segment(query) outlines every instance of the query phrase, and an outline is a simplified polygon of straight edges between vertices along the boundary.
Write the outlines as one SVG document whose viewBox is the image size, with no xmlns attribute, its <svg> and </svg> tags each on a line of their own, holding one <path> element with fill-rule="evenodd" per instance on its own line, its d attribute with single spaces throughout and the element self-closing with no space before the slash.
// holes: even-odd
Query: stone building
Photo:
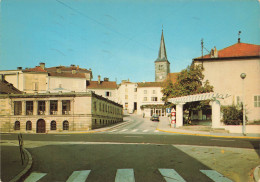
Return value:
<svg viewBox="0 0 260 182">
<path fill-rule="evenodd" d="M 170 72 L 170 64 L 167 58 L 166 50 L 165 45 L 163 33 L 163 30 L 162 32 L 160 46 L 159 50 L 158 57 L 155 62 L 155 82 L 160 82 L 164 81 L 167 77 L 167 76 Z"/>
<path fill-rule="evenodd" d="M 105 98 L 106 98 L 115 102 L 118 102 L 117 87 L 117 85 L 115 81 L 109 81 L 109 78 L 104 78 L 104 81 L 101 81 L 101 77 L 99 74 L 98 79 L 98 81 L 87 81 L 86 83 L 86 87 L 87 91 L 91 91 L 98 95 L 100 95 Z"/>
<path fill-rule="evenodd" d="M 218 51 L 215 46 L 215 48 L 211 50 L 210 54 L 197 58 L 193 58 L 193 64 L 201 64 L 204 69 L 203 73 L 205 76 L 204 80 L 209 80 L 210 84 L 214 86 L 214 92 L 219 93 L 228 94 L 232 96 L 221 101 L 221 105 L 241 105 L 243 93 L 243 89 L 242 87 L 244 81 L 245 94 L 245 98 L 246 114 L 249 121 L 260 120 L 260 54 L 260 45 L 249 44 L 245 43 L 241 43 L 240 40 L 235 44 Z M 244 80 L 240 78 L 241 73 L 246 73 L 246 77 Z M 201 119 L 202 114 L 199 112 L 199 119 Z"/>
<path fill-rule="evenodd" d="M 57 93 L 13 94 L 0 94 L 0 126 L 1 132 L 17 132 L 40 133 L 44 133 L 68 131 L 86 131 L 92 129 L 106 126 L 123 121 L 122 106 L 114 102 L 90 92 L 79 93 L 71 92 L 64 93 L 61 92 Z"/>
<path fill-rule="evenodd" d="M 22 67 L 18 67 L 17 70 L 1 70 L 0 75 L 7 81 L 12 84 L 21 91 L 28 93 L 41 92 L 43 93 L 47 91 L 56 92 L 60 91 L 67 92 L 73 91 L 78 92 L 82 92 L 86 91 L 86 81 L 91 81 L 92 77 L 92 73 L 91 69 L 89 70 L 81 68 L 78 66 L 73 65 L 66 67 L 67 66 L 62 66 L 46 68 L 44 63 L 40 63 L 40 66 L 36 66 L 35 68 L 30 68 L 22 69 Z"/>
<path fill-rule="evenodd" d="M 124 107 L 124 111 L 130 113 L 136 113 L 138 104 L 137 96 L 138 92 L 137 93 L 138 88 L 138 84 L 133 82 L 131 82 L 128 80 L 124 80 L 119 84 L 118 89 L 118 103 L 122 104 Z"/>
</svg>

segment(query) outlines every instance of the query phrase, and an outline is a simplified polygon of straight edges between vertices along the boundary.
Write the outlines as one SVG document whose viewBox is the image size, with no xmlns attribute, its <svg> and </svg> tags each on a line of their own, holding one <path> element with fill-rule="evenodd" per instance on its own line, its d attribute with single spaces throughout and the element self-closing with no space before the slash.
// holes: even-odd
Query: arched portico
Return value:
<svg viewBox="0 0 260 182">
<path fill-rule="evenodd" d="M 212 114 L 212 128 L 218 128 L 220 125 L 220 104 L 219 99 L 223 99 L 228 97 L 231 95 L 226 94 L 222 94 L 216 93 L 210 92 L 212 93 L 208 93 L 192 95 L 180 97 L 169 99 L 169 102 L 176 104 L 176 127 L 180 127 L 183 126 L 183 105 L 188 102 L 202 101 L 205 100 L 211 100 Z"/>
</svg>

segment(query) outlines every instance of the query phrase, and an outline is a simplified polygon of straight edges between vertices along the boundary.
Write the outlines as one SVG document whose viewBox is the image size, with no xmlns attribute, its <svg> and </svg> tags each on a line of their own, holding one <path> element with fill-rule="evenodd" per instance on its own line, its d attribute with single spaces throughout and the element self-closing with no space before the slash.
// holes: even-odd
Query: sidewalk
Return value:
<svg viewBox="0 0 260 182">
<path fill-rule="evenodd" d="M 175 128 L 171 127 L 168 118 L 164 117 L 161 117 L 157 127 L 157 130 L 164 132 L 180 134 L 189 135 L 203 136 L 214 137 L 234 138 L 247 138 L 256 139 L 260 139 L 260 133 L 252 134 L 248 134 L 245 136 L 242 134 L 225 133 L 221 132 L 207 131 L 203 131 L 205 127 L 201 125 L 201 129 L 199 126 L 196 126 L 196 130 L 191 130 L 180 128 Z"/>
<path fill-rule="evenodd" d="M 1 142 L 0 146 L 1 158 L 1 181 L 6 182 L 12 181 L 14 179 L 19 179 L 28 171 L 29 160 L 28 155 L 25 151 L 25 159 L 23 165 L 22 164 L 21 159 L 19 146 L 17 144 L 11 143 L 13 142 L 7 143 Z"/>
</svg>

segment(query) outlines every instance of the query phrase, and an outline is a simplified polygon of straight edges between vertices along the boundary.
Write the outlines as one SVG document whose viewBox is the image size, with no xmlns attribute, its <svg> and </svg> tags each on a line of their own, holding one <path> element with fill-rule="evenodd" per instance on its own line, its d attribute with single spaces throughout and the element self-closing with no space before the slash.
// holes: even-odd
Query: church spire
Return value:
<svg viewBox="0 0 260 182">
<path fill-rule="evenodd" d="M 166 50 L 165 45 L 163 33 L 163 28 L 162 26 L 162 31 L 161 38 L 160 47 L 158 57 L 156 61 L 168 61 L 167 58 Z"/>
</svg>

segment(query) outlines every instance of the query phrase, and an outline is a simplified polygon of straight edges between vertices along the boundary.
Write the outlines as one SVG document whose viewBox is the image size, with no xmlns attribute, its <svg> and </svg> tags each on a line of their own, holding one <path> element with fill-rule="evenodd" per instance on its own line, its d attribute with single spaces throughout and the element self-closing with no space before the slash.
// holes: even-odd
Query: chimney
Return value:
<svg viewBox="0 0 260 182">
<path fill-rule="evenodd" d="M 105 77 L 104 80 L 105 81 L 107 81 L 108 83 L 109 79 L 110 78 Z"/>
<path fill-rule="evenodd" d="M 0 77 L 0 81 L 4 81 L 5 79 L 5 75 L 1 74 Z"/>
<path fill-rule="evenodd" d="M 71 64 L 71 67 L 75 67 L 75 65 L 73 64 Z"/>
<path fill-rule="evenodd" d="M 56 71 L 57 73 L 61 73 L 61 68 L 60 67 L 56 67 Z"/>
<path fill-rule="evenodd" d="M 22 67 L 17 67 L 17 70 L 22 70 Z"/>
<path fill-rule="evenodd" d="M 44 69 L 45 69 L 45 63 L 41 62 L 40 65 L 41 68 Z"/>
<path fill-rule="evenodd" d="M 216 45 L 214 48 L 214 57 L 218 58 L 216 57 L 218 57 L 218 52 L 216 48 Z"/>
<path fill-rule="evenodd" d="M 98 75 L 98 84 L 102 83 L 101 82 L 101 77 L 102 76 Z"/>
<path fill-rule="evenodd" d="M 238 38 L 238 43 L 240 43 L 240 38 Z"/>
</svg>

